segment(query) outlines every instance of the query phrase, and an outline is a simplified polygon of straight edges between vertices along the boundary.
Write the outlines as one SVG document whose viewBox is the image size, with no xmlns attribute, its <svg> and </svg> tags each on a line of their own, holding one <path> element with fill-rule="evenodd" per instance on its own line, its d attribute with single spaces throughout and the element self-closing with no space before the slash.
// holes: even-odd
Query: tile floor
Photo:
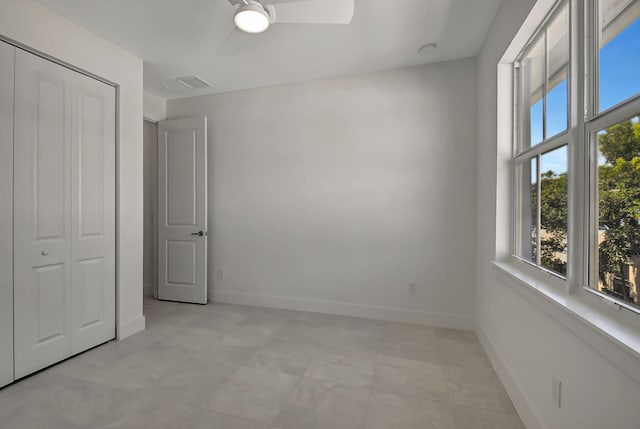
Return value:
<svg viewBox="0 0 640 429">
<path fill-rule="evenodd" d="M 524 429 L 512 404 L 473 333 L 328 315 L 229 305 L 200 306 L 146 300 L 145 311 L 148 329 L 123 341 L 108 343 L 39 373 L 0 391 L 0 428 L 38 428 L 271 429 Z"/>
</svg>

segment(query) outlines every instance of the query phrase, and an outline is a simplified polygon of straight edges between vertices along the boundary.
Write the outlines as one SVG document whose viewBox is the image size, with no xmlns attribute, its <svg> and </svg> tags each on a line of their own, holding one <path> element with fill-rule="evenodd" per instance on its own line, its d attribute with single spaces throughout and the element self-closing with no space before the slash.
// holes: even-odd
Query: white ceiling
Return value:
<svg viewBox="0 0 640 429">
<path fill-rule="evenodd" d="M 244 35 L 239 52 L 234 56 L 218 54 L 218 49 L 233 29 L 233 7 L 225 0 L 40 0 L 43 4 L 62 15 L 143 59 L 145 91 L 169 99 L 367 72 L 475 56 L 479 50 L 501 0 L 355 0 L 355 15 L 350 25 L 276 24 L 260 35 Z M 212 84 L 212 88 L 191 90 L 174 81 L 176 77 L 196 75 Z M 427 43 L 437 43 L 438 47 L 435 53 L 424 57 L 418 54 L 419 47 Z"/>
</svg>

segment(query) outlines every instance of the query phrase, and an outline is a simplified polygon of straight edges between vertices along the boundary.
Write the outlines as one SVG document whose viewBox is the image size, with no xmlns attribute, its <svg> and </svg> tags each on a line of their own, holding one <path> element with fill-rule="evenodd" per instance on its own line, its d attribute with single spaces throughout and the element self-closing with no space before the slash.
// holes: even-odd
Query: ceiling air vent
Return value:
<svg viewBox="0 0 640 429">
<path fill-rule="evenodd" d="M 187 87 L 191 89 L 197 89 L 211 87 L 211 84 L 210 84 L 198 77 L 194 76 L 186 76 L 188 77 L 177 78 L 176 81 Z"/>
</svg>

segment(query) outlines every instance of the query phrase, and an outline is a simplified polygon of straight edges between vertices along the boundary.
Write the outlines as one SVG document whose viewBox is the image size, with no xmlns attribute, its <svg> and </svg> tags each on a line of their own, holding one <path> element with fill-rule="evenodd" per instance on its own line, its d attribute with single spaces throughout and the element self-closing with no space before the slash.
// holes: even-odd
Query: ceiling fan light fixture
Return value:
<svg viewBox="0 0 640 429">
<path fill-rule="evenodd" d="M 270 22 L 269 15 L 261 5 L 254 1 L 248 1 L 247 4 L 238 7 L 235 14 L 234 21 L 237 28 L 245 32 L 254 34 L 263 32 L 268 29 Z"/>
</svg>

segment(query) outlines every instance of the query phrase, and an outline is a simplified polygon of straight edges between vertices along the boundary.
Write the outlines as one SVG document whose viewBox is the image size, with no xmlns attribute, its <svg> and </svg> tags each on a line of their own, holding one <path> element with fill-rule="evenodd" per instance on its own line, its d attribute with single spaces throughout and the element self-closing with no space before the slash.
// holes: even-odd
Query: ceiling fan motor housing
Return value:
<svg viewBox="0 0 640 429">
<path fill-rule="evenodd" d="M 268 29 L 272 19 L 267 9 L 260 3 L 254 0 L 246 0 L 246 2 L 238 7 L 235 13 L 234 22 L 239 29 L 248 33 L 261 33 Z"/>
</svg>

